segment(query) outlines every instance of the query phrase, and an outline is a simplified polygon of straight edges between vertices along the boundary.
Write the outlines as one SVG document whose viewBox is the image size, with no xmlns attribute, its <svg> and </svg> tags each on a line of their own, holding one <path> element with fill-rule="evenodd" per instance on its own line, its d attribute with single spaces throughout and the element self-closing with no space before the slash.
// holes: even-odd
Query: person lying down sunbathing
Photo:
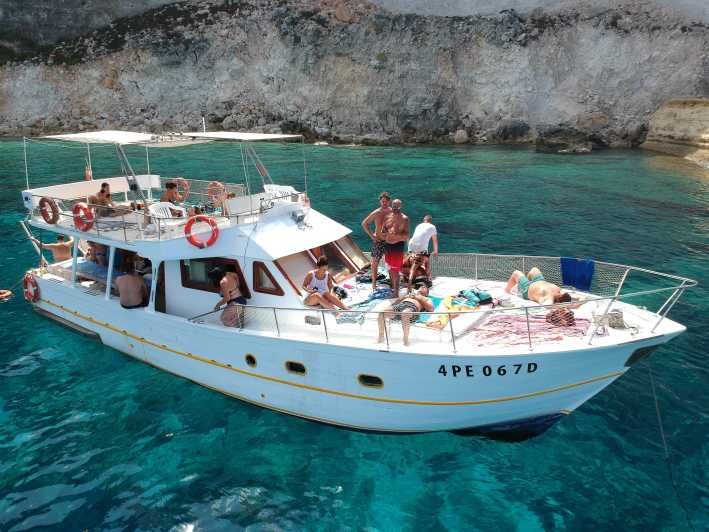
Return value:
<svg viewBox="0 0 709 532">
<path fill-rule="evenodd" d="M 560 287 L 550 282 L 546 281 L 539 268 L 533 267 L 526 276 L 521 271 L 517 270 L 512 273 L 504 290 L 511 294 L 512 288 L 516 286 L 518 295 L 524 299 L 534 301 L 542 305 L 549 305 L 557 303 L 571 302 L 571 295 L 567 292 L 563 292 Z"/>
</svg>

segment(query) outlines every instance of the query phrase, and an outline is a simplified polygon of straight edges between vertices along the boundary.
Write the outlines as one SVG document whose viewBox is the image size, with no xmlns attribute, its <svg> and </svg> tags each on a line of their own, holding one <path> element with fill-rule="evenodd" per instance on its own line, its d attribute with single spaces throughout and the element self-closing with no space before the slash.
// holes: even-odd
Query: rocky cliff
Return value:
<svg viewBox="0 0 709 532">
<path fill-rule="evenodd" d="M 662 106 L 651 118 L 646 140 L 641 146 L 643 148 L 684 157 L 709 169 L 709 98 L 705 99 L 695 99 L 673 100 Z"/>
<path fill-rule="evenodd" d="M 204 109 L 210 128 L 299 131 L 330 140 L 377 142 L 527 142 L 548 131 L 568 130 L 590 146 L 632 146 L 643 140 L 650 115 L 666 100 L 680 96 L 709 96 L 709 30 L 704 23 L 665 15 L 646 7 L 567 9 L 552 12 L 536 9 L 525 15 L 506 10 L 494 16 L 443 17 L 392 13 L 364 1 L 197 1 L 166 5 L 136 16 L 116 20 L 109 26 L 43 50 L 34 58 L 0 66 L 0 134 L 37 134 L 50 131 L 100 128 L 197 129 Z"/>
</svg>

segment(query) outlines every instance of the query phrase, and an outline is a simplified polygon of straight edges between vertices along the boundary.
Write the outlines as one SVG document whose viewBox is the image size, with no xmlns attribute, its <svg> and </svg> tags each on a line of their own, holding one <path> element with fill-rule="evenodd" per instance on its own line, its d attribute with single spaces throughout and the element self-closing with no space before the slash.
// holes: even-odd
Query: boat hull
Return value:
<svg viewBox="0 0 709 532">
<path fill-rule="evenodd" d="M 571 412 L 627 371 L 627 362 L 635 351 L 668 341 L 666 335 L 620 345 L 564 352 L 526 351 L 507 355 L 415 354 L 328 343 L 316 343 L 255 334 L 209 325 L 191 323 L 183 318 L 144 310 L 125 310 L 112 301 L 63 286 L 44 282 L 42 286 L 43 299 L 36 304 L 37 308 L 58 318 L 60 323 L 73 323 L 84 332 L 96 333 L 103 343 L 144 362 L 246 402 L 307 419 L 355 430 L 403 433 L 450 431 L 464 435 L 477 434 L 506 439 L 522 439 L 544 431 L 562 416 Z M 358 378 L 362 375 L 376 376 L 382 380 L 382 387 L 365 387 Z M 306 374 L 292 373 L 287 366 L 288 361 L 302 363 Z M 251 355 L 257 364 L 249 365 L 246 355 Z"/>
</svg>

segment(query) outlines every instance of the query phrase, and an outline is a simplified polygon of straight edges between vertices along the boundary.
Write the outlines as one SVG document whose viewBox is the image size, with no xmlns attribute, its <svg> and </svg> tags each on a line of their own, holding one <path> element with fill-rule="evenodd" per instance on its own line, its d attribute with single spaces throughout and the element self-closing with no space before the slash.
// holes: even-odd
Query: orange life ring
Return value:
<svg viewBox="0 0 709 532">
<path fill-rule="evenodd" d="M 184 229 L 185 235 L 188 242 L 196 247 L 201 249 L 212 246 L 215 243 L 219 236 L 219 229 L 216 220 L 211 217 L 203 215 L 195 215 L 188 220 Z M 211 236 L 205 241 L 199 239 L 194 235 L 192 233 L 192 227 L 197 222 L 201 222 L 209 224 L 211 228 Z"/>
<path fill-rule="evenodd" d="M 23 291 L 25 299 L 29 302 L 33 303 L 38 301 L 40 297 L 40 292 L 38 284 L 34 276 L 28 273 L 23 277 Z"/>
<path fill-rule="evenodd" d="M 72 210 L 75 227 L 81 231 L 85 232 L 91 229 L 94 223 L 94 215 L 92 211 L 86 203 L 80 202 L 75 204 Z"/>
<path fill-rule="evenodd" d="M 42 197 L 39 202 L 39 210 L 42 217 L 46 223 L 51 224 L 56 224 L 59 218 L 59 211 L 58 207 L 56 203 L 52 198 Z"/>
<path fill-rule="evenodd" d="M 12 295 L 12 291 L 3 289 L 4 290 L 0 290 L 0 301 L 3 301 L 10 298 Z"/>
<path fill-rule="evenodd" d="M 177 184 L 178 192 L 182 197 L 182 201 L 186 201 L 189 196 L 190 192 L 190 188 L 189 184 L 187 180 L 183 178 L 177 178 L 173 181 Z M 180 193 L 180 187 L 182 187 L 183 192 Z"/>
<path fill-rule="evenodd" d="M 223 195 L 226 190 L 225 185 L 218 181 L 211 181 L 207 187 L 207 194 L 209 198 L 212 202 L 216 202 Z"/>
</svg>

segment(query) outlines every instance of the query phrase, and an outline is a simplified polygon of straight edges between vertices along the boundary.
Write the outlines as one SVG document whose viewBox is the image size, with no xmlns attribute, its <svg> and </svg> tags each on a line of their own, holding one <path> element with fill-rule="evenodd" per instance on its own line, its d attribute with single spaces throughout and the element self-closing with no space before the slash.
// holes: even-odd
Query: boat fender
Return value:
<svg viewBox="0 0 709 532">
<path fill-rule="evenodd" d="M 219 200 L 224 193 L 226 188 L 221 182 L 217 181 L 211 181 L 207 187 L 207 194 L 211 201 L 215 203 Z"/>
<path fill-rule="evenodd" d="M 23 280 L 23 291 L 25 299 L 29 302 L 35 303 L 39 300 L 40 296 L 40 292 L 38 284 L 34 276 L 28 273 L 25 276 Z"/>
<path fill-rule="evenodd" d="M 42 197 L 39 202 L 39 210 L 42 217 L 46 223 L 51 224 L 56 224 L 59 218 L 59 211 L 58 207 L 56 203 L 52 198 Z"/>
<path fill-rule="evenodd" d="M 185 225 L 184 232 L 189 243 L 196 247 L 201 249 L 209 247 L 215 243 L 219 236 L 219 229 L 216 220 L 212 217 L 201 215 L 195 215 L 190 218 Z M 198 239 L 192 232 L 192 227 L 197 222 L 207 223 L 211 228 L 211 235 L 206 241 Z"/>
<path fill-rule="evenodd" d="M 81 231 L 85 232 L 91 229 L 94 223 L 94 215 L 92 211 L 86 203 L 80 202 L 75 204 L 72 210 L 75 227 Z"/>
<path fill-rule="evenodd" d="M 8 299 L 12 296 L 12 294 L 11 290 L 2 289 L 1 291 L 0 289 L 0 301 L 4 301 Z"/>
<path fill-rule="evenodd" d="M 190 188 L 189 184 L 187 180 L 183 178 L 178 178 L 174 180 L 177 186 L 178 192 L 182 198 L 182 202 L 186 201 L 190 194 Z M 183 190 L 180 193 L 180 187 Z"/>
</svg>

